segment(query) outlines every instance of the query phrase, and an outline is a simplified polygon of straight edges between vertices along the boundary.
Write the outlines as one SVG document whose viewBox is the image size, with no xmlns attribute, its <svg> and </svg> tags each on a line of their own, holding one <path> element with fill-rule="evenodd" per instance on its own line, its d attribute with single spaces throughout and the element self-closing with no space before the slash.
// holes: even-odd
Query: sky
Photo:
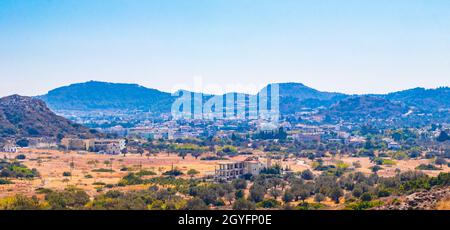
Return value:
<svg viewBox="0 0 450 230">
<path fill-rule="evenodd" d="M 0 0 L 0 96 L 18 94 L 31 96 L 45 94 L 48 90 L 65 85 L 92 80 L 125 83 L 135 83 L 151 88 L 172 92 L 179 88 L 188 89 L 200 88 L 206 93 L 219 93 L 223 91 L 255 92 L 263 84 L 279 82 L 299 82 L 319 90 L 357 94 L 390 92 L 417 87 L 433 88 L 441 86 L 450 86 L 450 1 L 446 0 L 191 0 L 37 0 L 30 1 Z"/>
</svg>

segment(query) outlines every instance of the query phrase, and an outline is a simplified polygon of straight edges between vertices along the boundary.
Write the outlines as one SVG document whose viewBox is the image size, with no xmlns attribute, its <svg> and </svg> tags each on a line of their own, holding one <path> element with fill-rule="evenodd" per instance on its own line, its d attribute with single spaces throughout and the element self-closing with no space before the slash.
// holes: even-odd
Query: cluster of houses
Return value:
<svg viewBox="0 0 450 230">
<path fill-rule="evenodd" d="M 74 150 L 85 151 L 96 152 L 104 154 L 115 155 L 121 154 L 126 147 L 126 143 L 124 139 L 89 139 L 67 138 L 62 138 L 60 145 L 67 150 Z"/>
<path fill-rule="evenodd" d="M 195 138 L 201 135 L 204 131 L 206 127 L 201 124 L 196 124 L 194 121 L 192 125 L 181 125 L 176 123 L 176 121 L 167 121 L 162 123 L 143 123 L 136 127 L 127 130 L 127 137 L 135 137 L 157 139 L 164 139 L 168 140 L 183 139 Z"/>
<path fill-rule="evenodd" d="M 10 143 L 6 143 L 6 145 L 5 143 L 1 149 L 2 152 L 10 153 L 14 153 L 18 152 L 19 147 L 17 145 Z"/>
<path fill-rule="evenodd" d="M 95 152 L 102 154 L 106 154 L 115 155 L 121 154 L 124 149 L 126 149 L 126 143 L 124 139 L 90 139 L 68 138 L 64 138 L 58 143 L 56 139 L 50 138 L 31 138 L 27 139 L 28 148 L 45 149 L 52 149 L 63 148 L 66 150 L 73 150 Z M 0 148 L 0 152 L 12 153 L 16 153 L 20 148 L 15 142 L 10 140 L 5 142 Z"/>
</svg>

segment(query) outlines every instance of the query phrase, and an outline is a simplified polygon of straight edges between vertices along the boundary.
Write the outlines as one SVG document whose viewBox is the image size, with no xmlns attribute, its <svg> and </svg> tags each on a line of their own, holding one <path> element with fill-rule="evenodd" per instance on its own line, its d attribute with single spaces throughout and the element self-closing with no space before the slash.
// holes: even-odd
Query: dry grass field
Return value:
<svg viewBox="0 0 450 230">
<path fill-rule="evenodd" d="M 141 156 L 136 154 L 118 155 L 114 156 L 108 155 L 101 155 L 92 153 L 66 152 L 51 150 L 21 149 L 19 153 L 0 153 L 0 157 L 5 158 L 12 159 L 21 154 L 26 154 L 26 159 L 20 161 L 29 168 L 36 168 L 40 174 L 40 177 L 32 180 L 13 180 L 14 184 L 4 185 L 0 185 L 0 197 L 5 197 L 20 193 L 27 195 L 34 195 L 37 188 L 46 188 L 59 190 L 71 185 L 84 189 L 89 195 L 94 196 L 99 193 L 98 189 L 108 184 L 117 184 L 121 178 L 130 172 L 136 172 L 142 169 L 152 171 L 160 175 L 164 172 L 169 170 L 173 167 L 180 170 L 185 174 L 181 177 L 188 178 L 190 177 L 185 173 L 192 168 L 200 172 L 196 177 L 203 177 L 209 175 L 213 175 L 216 166 L 219 161 L 205 161 L 188 156 L 184 159 L 174 154 L 160 153 L 155 156 Z M 420 164 L 429 163 L 431 160 L 403 160 L 401 161 L 396 161 L 396 165 L 388 166 L 382 166 L 383 170 L 379 171 L 378 174 L 386 177 L 395 175 L 395 171 L 397 168 L 403 171 L 412 170 Z M 354 170 L 366 173 L 371 173 L 370 167 L 374 165 L 366 158 L 362 158 L 338 157 L 332 158 L 324 158 L 324 164 L 333 164 L 337 162 L 343 162 L 351 166 L 354 162 L 358 162 L 362 166 Z M 278 163 L 284 167 L 288 166 L 291 170 L 296 172 L 308 169 L 312 170 L 312 161 L 304 158 L 298 159 L 291 158 L 284 161 L 272 161 L 273 164 Z M 431 176 L 435 176 L 441 172 L 449 172 L 450 170 L 447 166 L 443 166 L 442 170 L 436 171 L 423 171 Z M 124 190 L 145 188 L 145 186 L 128 186 L 120 189 Z M 114 172 L 94 172 L 95 169 L 112 169 Z M 229 160 L 244 160 L 249 156 L 237 156 Z M 255 153 L 264 162 L 263 153 Z M 63 176 L 63 172 L 71 172 L 71 176 Z M 122 171 L 123 168 L 128 168 L 128 171 Z M 315 175 L 321 172 L 314 171 Z"/>
<path fill-rule="evenodd" d="M 130 172 L 144 170 L 152 171 L 160 175 L 164 172 L 174 168 L 181 170 L 185 174 L 180 177 L 191 178 L 186 174 L 188 170 L 194 169 L 200 172 L 196 177 L 202 177 L 213 174 L 218 161 L 205 161 L 188 156 L 183 159 L 175 154 L 160 153 L 155 156 L 141 156 L 136 154 L 118 155 L 102 155 L 91 153 L 66 152 L 50 150 L 23 149 L 18 153 L 0 153 L 0 157 L 5 158 L 12 159 L 20 154 L 24 154 L 28 157 L 20 162 L 30 168 L 36 168 L 40 174 L 40 177 L 32 180 L 24 180 L 14 179 L 14 184 L 4 185 L 0 185 L 0 197 L 10 196 L 19 193 L 29 195 L 34 194 L 37 188 L 45 188 L 61 190 L 71 185 L 76 186 L 85 190 L 92 196 L 96 195 L 99 184 L 117 184 L 121 178 Z M 94 172 L 95 169 L 111 169 L 115 172 Z M 237 156 L 232 160 L 245 160 L 246 156 Z M 64 177 L 63 172 L 71 172 L 71 176 Z M 136 189 L 140 186 L 131 186 L 125 189 Z M 123 168 L 128 168 L 128 171 L 122 171 Z"/>
</svg>

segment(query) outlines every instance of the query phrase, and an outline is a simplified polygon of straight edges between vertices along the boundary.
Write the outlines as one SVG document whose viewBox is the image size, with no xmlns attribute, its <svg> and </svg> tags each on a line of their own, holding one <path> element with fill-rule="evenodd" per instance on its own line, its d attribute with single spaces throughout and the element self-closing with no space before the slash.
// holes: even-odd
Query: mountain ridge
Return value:
<svg viewBox="0 0 450 230">
<path fill-rule="evenodd" d="M 90 110 L 103 109 L 118 110 L 122 109 L 131 110 L 138 110 L 156 113 L 169 113 L 173 102 L 176 98 L 171 93 L 165 92 L 135 84 L 101 82 L 97 81 L 90 81 L 83 83 L 78 83 L 67 86 L 60 87 L 50 91 L 47 94 L 36 97 L 45 101 L 52 110 Z M 274 83 L 279 85 L 280 93 L 280 110 L 282 115 L 294 114 L 299 111 L 305 108 L 315 109 L 320 108 L 333 109 L 340 102 L 349 98 L 362 97 L 374 97 L 384 99 L 380 101 L 372 100 L 366 102 L 373 105 L 379 106 L 377 103 L 385 103 L 387 108 L 399 103 L 405 107 L 411 107 L 418 111 L 431 112 L 450 109 L 450 87 L 439 87 L 434 89 L 416 88 L 384 94 L 374 94 L 352 95 L 335 92 L 320 91 L 300 83 L 289 82 L 287 83 Z M 201 92 L 193 92 L 185 90 L 180 90 L 177 92 L 190 92 L 196 94 Z M 214 95 L 204 94 L 204 99 Z M 269 83 L 263 90 L 274 85 Z M 360 103 L 366 103 L 364 100 Z M 364 110 L 359 112 L 363 114 Z M 383 112 L 378 115 L 382 116 Z"/>
</svg>

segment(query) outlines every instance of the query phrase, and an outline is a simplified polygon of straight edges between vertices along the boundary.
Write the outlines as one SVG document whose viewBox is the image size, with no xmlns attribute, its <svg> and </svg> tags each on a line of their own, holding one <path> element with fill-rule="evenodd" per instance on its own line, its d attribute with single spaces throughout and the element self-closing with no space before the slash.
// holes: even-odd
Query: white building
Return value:
<svg viewBox="0 0 450 230">
<path fill-rule="evenodd" d="M 222 162 L 218 163 L 218 169 L 215 170 L 215 179 L 218 180 L 227 180 L 225 181 L 236 179 L 245 174 L 257 175 L 265 168 L 264 164 L 256 160 L 252 160 L 254 161 L 236 161 Z"/>
<path fill-rule="evenodd" d="M 394 141 L 390 142 L 388 142 L 388 149 L 394 150 L 398 150 L 401 149 L 401 145 L 398 143 Z"/>
<path fill-rule="evenodd" d="M 17 153 L 18 151 L 18 147 L 15 145 L 9 144 L 7 144 L 3 146 L 2 149 L 3 152 L 12 153 Z"/>
<path fill-rule="evenodd" d="M 110 154 L 114 155 L 116 154 L 120 154 L 122 150 L 126 148 L 126 144 L 124 139 L 102 139 L 98 140 L 90 140 L 89 147 L 89 149 L 91 149 L 96 152 L 100 152 L 101 151 L 107 153 L 105 154 Z"/>
</svg>

